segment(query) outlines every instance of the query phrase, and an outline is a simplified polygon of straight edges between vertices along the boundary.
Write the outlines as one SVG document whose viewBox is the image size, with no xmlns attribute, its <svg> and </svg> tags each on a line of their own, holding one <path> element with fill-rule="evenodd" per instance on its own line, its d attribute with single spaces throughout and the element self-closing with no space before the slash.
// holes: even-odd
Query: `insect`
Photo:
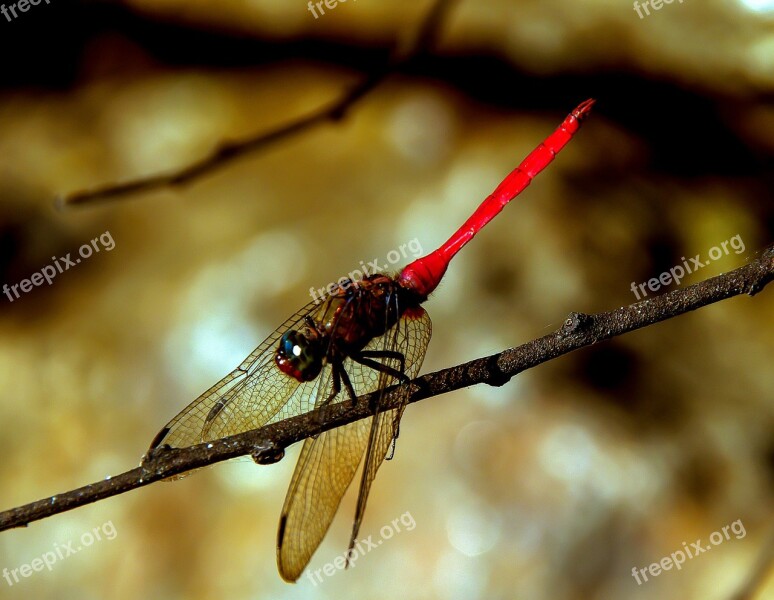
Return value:
<svg viewBox="0 0 774 600">
<path fill-rule="evenodd" d="M 150 451 L 161 446 L 185 447 L 251 430 L 336 402 L 356 401 L 357 397 L 414 379 L 419 372 L 431 334 L 431 321 L 421 305 L 439 284 L 452 258 L 468 242 L 539 174 L 571 139 L 595 103 L 590 99 L 580 104 L 525 160 L 500 183 L 450 239 L 434 252 L 409 264 L 395 278 L 376 273 L 357 281 L 346 280 L 320 303 L 312 302 L 290 317 L 233 371 L 192 402 L 163 428 L 152 442 Z M 306 439 L 288 489 L 279 524 L 277 547 L 278 572 L 288 582 L 298 579 L 324 537 L 360 463 L 364 462 L 349 549 L 355 545 L 373 478 L 396 439 L 401 416 L 408 400 L 409 386 L 402 386 L 397 408 L 383 409 L 378 400 L 374 405 L 372 416 Z"/>
</svg>

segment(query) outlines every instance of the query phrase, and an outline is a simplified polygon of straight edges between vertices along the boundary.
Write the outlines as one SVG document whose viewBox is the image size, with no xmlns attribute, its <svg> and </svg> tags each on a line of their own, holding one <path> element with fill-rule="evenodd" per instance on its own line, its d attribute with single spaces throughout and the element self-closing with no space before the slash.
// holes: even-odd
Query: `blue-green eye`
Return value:
<svg viewBox="0 0 774 600">
<path fill-rule="evenodd" d="M 320 346 L 311 342 L 302 334 L 294 330 L 286 332 L 281 338 L 275 357 L 275 361 L 280 370 L 300 381 L 311 381 L 318 375 L 322 367 L 322 354 Z"/>
</svg>

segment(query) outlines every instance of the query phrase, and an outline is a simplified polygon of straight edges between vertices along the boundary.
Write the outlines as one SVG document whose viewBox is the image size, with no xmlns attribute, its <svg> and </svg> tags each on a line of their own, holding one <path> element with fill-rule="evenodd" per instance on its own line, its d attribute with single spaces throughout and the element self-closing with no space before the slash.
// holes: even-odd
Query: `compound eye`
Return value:
<svg viewBox="0 0 774 600">
<path fill-rule="evenodd" d="M 299 381 L 311 381 L 318 375 L 322 367 L 322 359 L 319 346 L 310 342 L 304 335 L 297 331 L 292 330 L 287 332 L 281 337 L 275 359 L 276 363 L 281 371 L 293 377 Z"/>
</svg>

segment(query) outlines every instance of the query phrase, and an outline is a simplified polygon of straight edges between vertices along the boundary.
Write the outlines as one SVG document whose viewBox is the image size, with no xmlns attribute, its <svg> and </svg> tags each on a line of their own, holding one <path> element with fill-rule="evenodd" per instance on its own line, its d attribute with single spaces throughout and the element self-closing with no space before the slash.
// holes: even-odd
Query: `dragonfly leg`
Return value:
<svg viewBox="0 0 774 600">
<path fill-rule="evenodd" d="M 341 385 L 342 375 L 346 376 L 346 375 L 341 368 L 341 363 L 332 363 L 332 382 L 333 388 L 331 393 L 317 408 L 328 405 L 341 391 Z M 347 378 L 346 383 L 351 387 Z"/>
<path fill-rule="evenodd" d="M 354 353 L 349 356 L 353 361 L 381 372 L 388 374 L 395 378 L 401 383 L 408 383 L 411 379 L 405 375 L 402 370 L 398 370 L 390 366 L 371 359 L 371 357 L 376 358 L 392 358 L 401 361 L 401 367 L 404 369 L 405 359 L 401 353 L 386 351 L 370 351 L 368 352 Z"/>
<path fill-rule="evenodd" d="M 341 367 L 341 378 L 343 381 L 353 406 L 357 403 L 357 395 L 352 385 L 346 370 Z"/>
<path fill-rule="evenodd" d="M 399 435 L 399 424 L 395 424 L 395 432 L 392 439 L 390 450 L 388 456 L 386 456 L 386 460 L 392 460 L 394 456 L 396 445 L 397 439 Z"/>
<path fill-rule="evenodd" d="M 363 351 L 359 353 L 359 357 L 374 358 L 384 358 L 398 360 L 400 364 L 400 368 L 399 370 L 402 375 L 405 371 L 405 357 L 403 353 L 395 351 L 383 350 L 385 351 L 374 350 L 372 351 Z M 408 377 L 403 376 L 399 378 L 403 384 L 409 381 Z"/>
<path fill-rule="evenodd" d="M 341 390 L 341 379 L 340 364 L 332 363 L 332 391 L 323 401 L 315 405 L 315 408 L 321 408 L 328 405 L 339 393 Z M 317 421 L 321 425 L 324 421 L 319 415 Z M 316 439 L 317 435 L 311 436 Z"/>
<path fill-rule="evenodd" d="M 342 390 L 342 381 L 354 405 L 357 399 L 357 395 L 346 372 L 341 362 L 331 363 L 332 369 L 333 385 L 333 389 L 331 393 L 318 407 L 327 406 Z"/>
<path fill-rule="evenodd" d="M 399 371 L 387 365 L 371 359 L 370 357 L 377 357 L 392 358 L 401 361 L 401 366 L 405 365 L 405 359 L 401 353 L 389 351 L 368 351 L 370 352 L 352 353 L 349 358 L 358 363 L 367 366 L 375 370 L 389 375 L 396 379 L 401 383 L 407 383 L 411 380 L 401 371 Z M 375 411 L 377 406 L 373 406 Z"/>
</svg>

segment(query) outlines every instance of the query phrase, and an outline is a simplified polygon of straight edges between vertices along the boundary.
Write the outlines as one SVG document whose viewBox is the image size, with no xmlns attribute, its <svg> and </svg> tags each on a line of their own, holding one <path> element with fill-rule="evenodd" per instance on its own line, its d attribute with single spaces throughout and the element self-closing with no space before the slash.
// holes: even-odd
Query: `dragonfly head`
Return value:
<svg viewBox="0 0 774 600">
<path fill-rule="evenodd" d="M 322 346 L 298 331 L 290 330 L 282 335 L 275 356 L 275 362 L 281 371 L 301 382 L 310 381 L 316 378 L 322 369 L 324 355 L 321 351 Z"/>
</svg>

